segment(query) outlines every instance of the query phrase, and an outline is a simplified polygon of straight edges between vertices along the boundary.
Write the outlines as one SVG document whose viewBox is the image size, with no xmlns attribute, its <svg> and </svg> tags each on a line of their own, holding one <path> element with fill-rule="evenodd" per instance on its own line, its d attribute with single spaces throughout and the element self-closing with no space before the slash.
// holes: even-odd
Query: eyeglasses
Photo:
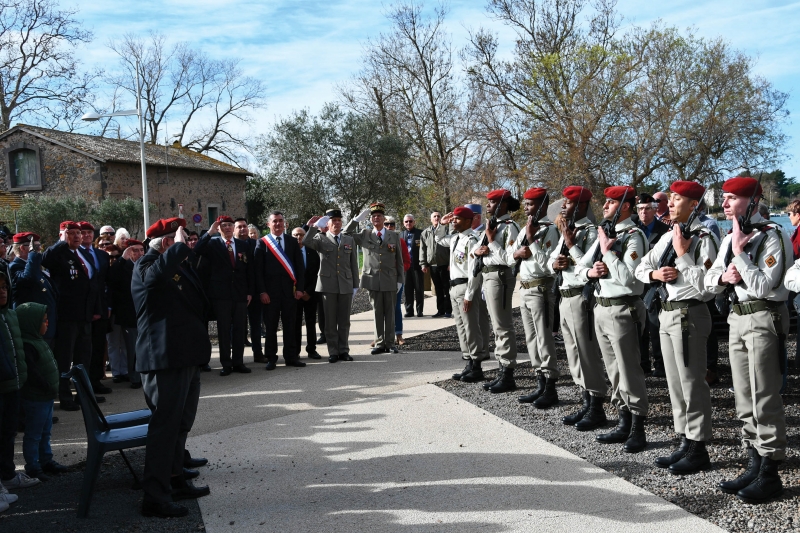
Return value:
<svg viewBox="0 0 800 533">
<path fill-rule="evenodd" d="M 396 223 L 392 222 L 384 224 L 388 227 L 395 227 L 396 225 Z"/>
</svg>

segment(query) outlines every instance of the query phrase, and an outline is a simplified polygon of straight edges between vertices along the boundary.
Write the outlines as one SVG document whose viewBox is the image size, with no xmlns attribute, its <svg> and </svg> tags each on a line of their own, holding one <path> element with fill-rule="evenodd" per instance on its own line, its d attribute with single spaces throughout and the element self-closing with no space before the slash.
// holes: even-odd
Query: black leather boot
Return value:
<svg viewBox="0 0 800 533">
<path fill-rule="evenodd" d="M 711 463 L 704 441 L 696 441 L 687 439 L 689 444 L 686 452 L 680 460 L 669 466 L 670 473 L 677 475 L 686 475 L 696 473 L 709 467 Z"/>
<path fill-rule="evenodd" d="M 746 503 L 757 504 L 765 502 L 780 495 L 783 489 L 782 482 L 778 470 L 781 461 L 776 461 L 764 456 L 761 461 L 761 465 L 757 478 L 746 487 L 737 492 L 737 497 Z"/>
<path fill-rule="evenodd" d="M 537 388 L 527 395 L 522 396 L 517 399 L 521 403 L 532 403 L 540 397 L 543 393 L 545 389 L 546 385 L 546 378 L 541 373 L 537 372 Z"/>
<path fill-rule="evenodd" d="M 749 485 L 758 477 L 761 466 L 762 459 L 758 453 L 754 448 L 747 448 L 748 459 L 748 463 L 744 472 L 733 480 L 720 482 L 718 486 L 724 493 L 735 494 Z"/>
<path fill-rule="evenodd" d="M 507 392 L 516 390 L 516 384 L 514 378 L 514 368 L 504 367 L 501 374 L 501 379 L 496 384 L 489 388 L 489 392 L 494 394 Z"/>
<path fill-rule="evenodd" d="M 142 503 L 141 512 L 143 516 L 148 517 L 168 518 L 177 517 L 182 517 L 188 515 L 188 509 L 185 507 L 173 502 L 153 502 L 145 500 Z"/>
<path fill-rule="evenodd" d="M 210 494 L 210 490 L 208 486 L 195 487 L 194 485 L 189 482 L 182 476 L 173 476 L 170 480 L 172 491 L 172 497 L 173 501 L 177 501 L 185 499 L 190 499 L 205 496 Z"/>
<path fill-rule="evenodd" d="M 604 397 L 598 396 L 591 396 L 589 409 L 581 420 L 580 420 L 575 424 L 575 428 L 579 431 L 587 431 L 606 426 L 607 420 L 605 412 L 603 408 Z"/>
<path fill-rule="evenodd" d="M 501 380 L 503 368 L 501 364 L 498 369 L 497 372 L 496 377 L 492 380 L 482 385 L 483 389 L 487 391 L 493 386 L 495 385 Z"/>
<path fill-rule="evenodd" d="M 472 370 L 473 365 L 473 361 L 472 359 L 468 359 L 465 367 L 460 373 L 456 373 L 452 375 L 452 379 L 455 380 L 460 380 L 462 376 Z"/>
<path fill-rule="evenodd" d="M 630 434 L 624 445 L 624 451 L 628 453 L 637 453 L 643 451 L 647 445 L 645 430 L 645 422 L 647 417 L 642 415 L 632 414 L 632 421 Z"/>
<path fill-rule="evenodd" d="M 565 425 L 574 425 L 583 418 L 588 411 L 590 406 L 591 398 L 591 394 L 586 390 L 582 390 L 582 398 L 583 402 L 581 407 L 578 411 L 573 414 L 562 417 L 562 423 Z"/>
<path fill-rule="evenodd" d="M 535 400 L 533 404 L 536 408 L 543 409 L 556 405 L 559 401 L 556 386 L 557 378 L 547 378 L 544 391 L 539 398 Z"/>
<path fill-rule="evenodd" d="M 478 382 L 486 380 L 485 379 L 481 365 L 481 361 L 472 361 L 472 369 L 461 377 L 461 382 L 473 383 Z"/>
<path fill-rule="evenodd" d="M 689 443 L 684 434 L 680 434 L 681 442 L 679 447 L 668 456 L 664 456 L 656 458 L 655 465 L 661 468 L 669 468 L 669 466 L 681 460 L 686 453 Z"/>
<path fill-rule="evenodd" d="M 621 409 L 618 411 L 619 417 L 617 426 L 610 432 L 596 435 L 596 441 L 607 444 L 616 443 L 624 443 L 629 437 L 631 431 L 632 415 L 630 411 Z"/>
</svg>

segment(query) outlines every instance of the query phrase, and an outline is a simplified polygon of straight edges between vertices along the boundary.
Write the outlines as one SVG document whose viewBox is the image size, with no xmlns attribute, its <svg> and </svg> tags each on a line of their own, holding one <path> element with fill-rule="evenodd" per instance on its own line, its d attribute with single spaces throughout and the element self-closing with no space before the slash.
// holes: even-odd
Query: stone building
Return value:
<svg viewBox="0 0 800 533">
<path fill-rule="evenodd" d="M 0 134 L 0 174 L 0 206 L 18 207 L 24 195 L 39 194 L 50 196 L 82 197 L 89 201 L 108 199 L 142 198 L 140 146 L 138 142 L 73 133 L 20 124 Z M 193 216 L 200 215 L 199 229 L 206 229 L 218 215 L 245 216 L 245 188 L 248 171 L 176 145 L 170 146 L 145 144 L 149 203 L 157 207 L 149 213 L 151 221 L 179 215 L 179 204 L 183 204 L 183 212 L 190 228 L 195 226 Z"/>
</svg>

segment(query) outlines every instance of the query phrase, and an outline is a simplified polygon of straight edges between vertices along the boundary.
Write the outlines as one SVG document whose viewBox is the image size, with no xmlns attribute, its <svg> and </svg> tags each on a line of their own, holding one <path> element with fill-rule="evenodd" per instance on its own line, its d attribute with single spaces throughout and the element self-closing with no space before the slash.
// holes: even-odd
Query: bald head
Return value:
<svg viewBox="0 0 800 533">
<path fill-rule="evenodd" d="M 653 198 L 657 203 L 656 213 L 660 216 L 665 215 L 668 211 L 668 197 L 666 193 L 662 192 L 657 192 L 653 194 Z"/>
</svg>

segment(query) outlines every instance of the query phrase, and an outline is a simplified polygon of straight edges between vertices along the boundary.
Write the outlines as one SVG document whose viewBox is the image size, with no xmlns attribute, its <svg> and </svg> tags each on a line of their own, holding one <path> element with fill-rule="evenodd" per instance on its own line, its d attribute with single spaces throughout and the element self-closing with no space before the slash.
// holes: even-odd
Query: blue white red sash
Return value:
<svg viewBox="0 0 800 533">
<path fill-rule="evenodd" d="M 296 283 L 296 278 L 293 271 L 293 267 L 291 262 L 285 254 L 285 252 L 278 246 L 277 242 L 271 234 L 267 234 L 262 240 L 267 247 L 271 250 L 273 254 L 286 271 L 295 285 Z"/>
</svg>

